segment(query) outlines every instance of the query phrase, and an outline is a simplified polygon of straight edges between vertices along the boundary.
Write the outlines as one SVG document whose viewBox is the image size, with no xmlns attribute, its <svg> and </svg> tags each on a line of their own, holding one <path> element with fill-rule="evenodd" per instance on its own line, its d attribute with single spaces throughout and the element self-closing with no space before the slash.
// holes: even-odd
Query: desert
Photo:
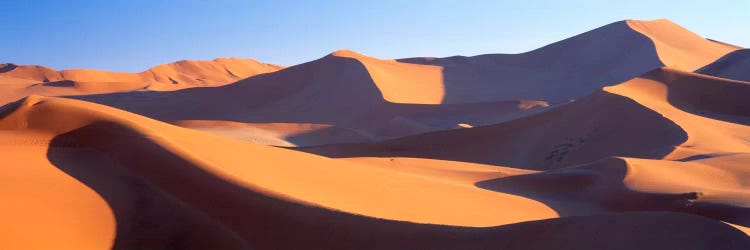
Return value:
<svg viewBox="0 0 750 250">
<path fill-rule="evenodd" d="M 63 69 L 6 62 L 0 64 L 0 245 L 0 249 L 732 249 L 750 249 L 750 53 L 743 47 L 708 39 L 669 20 L 628 20 L 610 23 L 527 52 L 469 56 L 381 58 L 347 49 L 334 50 L 308 61 L 284 66 L 247 58 L 173 61 L 133 73 L 88 69 Z"/>
</svg>

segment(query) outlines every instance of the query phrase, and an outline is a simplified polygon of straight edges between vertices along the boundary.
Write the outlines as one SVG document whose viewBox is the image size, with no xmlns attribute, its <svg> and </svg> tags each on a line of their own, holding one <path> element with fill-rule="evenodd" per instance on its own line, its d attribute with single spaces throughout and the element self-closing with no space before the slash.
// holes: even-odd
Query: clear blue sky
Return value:
<svg viewBox="0 0 750 250">
<path fill-rule="evenodd" d="M 0 62 L 44 65 L 60 69 L 87 68 L 122 71 L 140 71 L 155 65 L 183 59 L 210 59 L 218 57 L 247 57 L 276 64 L 293 65 L 321 57 L 332 51 L 345 48 L 381 58 L 397 58 L 419 56 L 442 56 L 524 52 L 618 20 L 667 18 L 703 36 L 743 46 L 750 46 L 749 0 L 727 1 L 530 1 L 410 0 L 284 1 L 278 0 L 246 1 L 166 1 L 158 0 L 66 1 L 0 0 Z"/>
</svg>

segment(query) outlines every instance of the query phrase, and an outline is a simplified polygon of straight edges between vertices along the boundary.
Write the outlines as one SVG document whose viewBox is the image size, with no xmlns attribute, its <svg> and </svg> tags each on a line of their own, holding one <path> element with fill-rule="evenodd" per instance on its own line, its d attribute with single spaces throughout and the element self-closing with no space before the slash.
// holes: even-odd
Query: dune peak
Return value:
<svg viewBox="0 0 750 250">
<path fill-rule="evenodd" d="M 330 56 L 343 57 L 357 58 L 366 57 L 366 56 L 360 53 L 356 52 L 352 50 L 346 49 L 342 49 L 333 52 L 329 54 Z"/>
</svg>

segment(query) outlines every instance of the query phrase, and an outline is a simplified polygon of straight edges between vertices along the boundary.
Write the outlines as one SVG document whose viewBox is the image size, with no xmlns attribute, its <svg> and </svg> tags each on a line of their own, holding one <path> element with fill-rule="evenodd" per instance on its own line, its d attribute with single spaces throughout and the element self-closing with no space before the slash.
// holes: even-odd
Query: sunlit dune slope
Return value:
<svg viewBox="0 0 750 250">
<path fill-rule="evenodd" d="M 273 72 L 283 67 L 258 62 L 250 59 L 230 58 L 220 58 L 210 61 L 181 61 L 157 66 L 140 73 L 127 73 L 82 69 L 65 70 L 59 71 L 42 66 L 30 65 L 0 64 L 0 105 L 34 94 L 51 96 L 78 95 L 151 90 L 156 91 L 164 91 L 203 86 L 218 86 L 231 83 L 254 75 Z"/>
<path fill-rule="evenodd" d="M 48 149 L 47 156 L 51 164 L 40 166 L 51 170 L 52 165 L 90 185 L 98 192 L 96 183 L 104 181 L 108 178 L 144 178 L 171 197 L 185 198 L 196 194 L 189 190 L 201 187 L 201 178 L 214 178 L 241 189 L 272 197 L 374 217 L 426 223 L 463 225 L 495 225 L 555 217 L 555 212 L 539 202 L 517 196 L 493 192 L 477 188 L 468 183 L 458 185 L 381 168 L 347 162 L 215 136 L 173 126 L 107 107 L 73 100 L 33 96 L 4 107 L 0 128 L 9 136 L 18 138 L 3 146 L 12 148 L 26 141 L 41 141 L 40 150 Z M 133 204 L 115 197 L 109 204 L 116 214 Z M 124 237 L 140 237 L 137 231 L 120 234 Z M 232 190 L 217 190 L 210 191 L 231 196 Z M 502 216 L 495 212 L 500 203 L 504 207 Z M 132 183 L 123 183 L 121 189 L 134 188 Z M 237 196 L 228 199 L 246 200 L 252 197 Z M 194 201 L 206 206 L 212 205 L 206 200 Z M 220 234 L 216 237 L 232 239 L 231 235 Z M 21 159 L 7 164 L 25 164 Z M 471 211 L 469 216 L 454 211 Z M 163 206 L 150 213 L 160 214 Z M 221 211 L 214 211 L 214 216 L 222 216 Z M 169 236 L 181 232 L 163 232 Z M 35 158 L 44 158 L 43 151 Z M 125 222 L 134 218 L 121 217 Z M 88 171 L 85 166 L 97 167 Z M 194 213 L 187 208 L 186 214 Z M 186 184 L 193 187 L 183 189 Z"/>
<path fill-rule="evenodd" d="M 737 48 L 716 43 L 705 39 L 665 19 L 650 21 L 627 20 L 613 23 L 531 51 L 519 54 L 491 54 L 468 57 L 458 56 L 443 58 L 408 58 L 397 61 L 438 66 L 442 67 L 445 92 L 444 103 L 451 103 L 473 101 L 504 100 L 541 100 L 554 102 L 580 98 L 605 86 L 619 83 L 664 65 L 683 70 L 691 71 L 710 63 Z"/>
<path fill-rule="evenodd" d="M 436 66 L 401 63 L 394 60 L 382 60 L 364 55 L 348 50 L 341 50 L 332 53 L 330 56 L 344 57 L 354 59 L 360 62 L 366 69 L 370 77 L 382 95 L 384 100 L 393 103 L 434 104 L 441 103 L 445 94 L 443 88 L 442 69 Z"/>
<path fill-rule="evenodd" d="M 447 159 L 532 169 L 547 169 L 589 162 L 609 156 L 621 156 L 656 159 L 679 159 L 703 154 L 749 152 L 750 127 L 742 124 L 748 124 L 750 103 L 745 97 L 750 89 L 746 82 L 734 81 L 669 69 L 657 69 L 640 77 L 605 89 L 590 96 L 539 114 L 495 125 L 458 130 L 435 132 L 375 143 L 335 145 L 299 149 L 306 151 L 336 157 L 365 156 L 400 156 Z"/>
<path fill-rule="evenodd" d="M 531 172 L 511 169 L 492 171 L 492 167 L 433 161 L 431 171 L 419 166 L 419 160 L 406 160 L 412 168 L 390 168 L 373 161 L 338 160 L 216 136 L 177 127 L 108 107 L 74 100 L 32 96 L 21 101 L 4 106 L 0 112 L 0 136 L 7 137 L 0 145 L 3 154 L 24 153 L 3 158 L 12 160 L 3 166 L 21 166 L 45 173 L 44 179 L 22 175 L 23 171 L 10 171 L 14 180 L 28 180 L 9 184 L 15 191 L 9 198 L 14 203 L 31 196 L 53 195 L 47 191 L 35 189 L 37 180 L 61 186 L 67 201 L 54 211 L 60 216 L 80 217 L 82 208 L 100 215 L 102 219 L 73 227 L 65 222 L 36 216 L 38 209 L 50 209 L 44 202 L 33 209 L 13 210 L 14 218 L 34 218 L 25 222 L 29 230 L 16 232 L 15 245 L 35 244 L 33 228 L 42 227 L 53 232 L 60 230 L 83 234 L 58 234 L 69 247 L 106 247 L 115 233 L 114 248 L 204 248 L 241 249 L 250 246 L 261 248 L 456 248 L 460 246 L 472 248 L 501 247 L 508 249 L 543 249 L 562 244 L 570 249 L 601 246 L 614 242 L 626 246 L 665 247 L 729 249 L 748 244 L 746 236 L 729 225 L 699 217 L 668 213 L 657 214 L 643 213 L 575 217 L 486 228 L 466 228 L 411 223 L 418 222 L 454 225 L 488 226 L 555 217 L 559 213 L 538 201 L 473 185 L 476 180 L 522 176 Z M 542 228 L 554 228 L 554 237 L 529 245 L 526 237 Z M 600 240 L 582 240 L 571 243 L 569 238 L 593 230 L 598 231 Z M 433 171 L 448 173 L 455 171 L 466 173 L 465 177 L 443 178 Z M 607 232 L 632 232 L 626 240 Z M 675 226 L 685 227 L 680 237 L 672 236 Z M 12 207 L 3 207 L 3 215 L 11 214 Z M 646 244 L 658 236 L 659 242 Z M 44 161 L 25 160 L 26 156 Z M 647 224 L 648 234 L 641 227 Z"/>
<path fill-rule="evenodd" d="M 32 80 L 38 82 L 74 81 L 79 82 L 131 82 L 173 84 L 181 84 L 205 86 L 225 84 L 254 75 L 276 71 L 282 67 L 276 65 L 261 63 L 252 59 L 236 58 L 220 58 L 208 61 L 202 61 L 186 60 L 160 65 L 139 73 L 129 73 L 84 69 L 72 69 L 58 71 L 44 66 L 30 65 L 0 64 L 0 76 L 4 76 Z"/>
<path fill-rule="evenodd" d="M 294 66 L 269 74 L 259 75 L 228 85 L 210 88 L 196 88 L 167 92 L 119 93 L 73 97 L 115 107 L 164 121 L 174 122 L 185 120 L 213 120 L 246 123 L 287 123 L 327 125 L 337 130 L 350 130 L 363 135 L 361 141 L 379 140 L 431 131 L 457 128 L 460 123 L 479 125 L 491 124 L 523 116 L 549 106 L 547 102 L 518 100 L 483 103 L 451 104 L 424 104 L 439 102 L 441 94 L 439 78 L 421 82 L 421 76 L 440 73 L 435 67 L 410 64 L 372 58 L 349 51 L 340 51 L 310 62 Z M 311 141 L 304 138 L 276 138 L 275 142 L 285 141 L 295 145 L 295 140 L 317 144 L 340 142 L 335 136 L 327 139 L 317 135 L 310 135 L 322 139 Z"/>
<path fill-rule="evenodd" d="M 627 20 L 626 22 L 629 27 L 647 37 L 653 42 L 657 54 L 662 63 L 668 67 L 685 71 L 693 71 L 714 61 L 738 48 L 734 47 L 712 42 L 666 19 L 659 19 L 651 21 Z"/>
<path fill-rule="evenodd" d="M 750 152 L 750 145 L 747 140 L 750 136 L 750 100 L 746 98 L 750 91 L 750 84 L 746 82 L 735 81 L 665 68 L 655 70 L 642 76 L 615 86 L 604 88 L 609 92 L 627 97 L 650 109 L 655 111 L 664 117 L 674 122 L 687 133 L 687 140 L 665 158 L 669 159 L 679 159 L 703 155 Z"/>
<path fill-rule="evenodd" d="M 348 144 L 303 148 L 299 150 L 337 157 L 366 156 L 399 156 L 444 159 L 507 166 L 518 168 L 543 170 L 594 161 L 606 157 L 616 155 L 646 158 L 660 158 L 672 151 L 687 139 L 685 132 L 673 122 L 627 98 L 605 92 L 600 92 L 590 96 L 545 112 L 500 124 L 456 130 L 442 131 L 417 135 L 376 143 Z M 630 121 L 649 121 L 640 123 Z"/>
<path fill-rule="evenodd" d="M 605 211 L 617 212 L 630 211 L 671 211 L 696 214 L 745 226 L 750 226 L 748 184 L 745 180 L 750 172 L 744 168 L 742 162 L 748 160 L 749 154 L 718 156 L 713 158 L 682 162 L 678 161 L 651 160 L 631 158 L 608 158 L 590 163 L 537 173 L 500 178 L 478 182 L 477 186 L 492 190 L 513 194 L 522 194 L 526 197 L 541 201 L 553 208 L 562 216 L 569 216 L 595 213 Z"/>
<path fill-rule="evenodd" d="M 212 120 L 251 124 L 320 124 L 336 130 L 352 131 L 363 136 L 353 141 L 343 140 L 325 131 L 311 135 L 315 140 L 288 138 L 274 129 L 269 136 L 253 138 L 244 135 L 247 131 L 227 131 L 222 128 L 206 130 L 221 134 L 279 145 L 315 145 L 346 142 L 368 142 L 461 127 L 460 123 L 474 127 L 505 122 L 539 112 L 546 106 L 555 106 L 600 91 L 602 87 L 622 82 L 664 65 L 690 72 L 736 49 L 703 38 L 667 20 L 644 21 L 628 20 L 610 24 L 529 52 L 511 55 L 492 54 L 469 57 L 429 58 L 413 58 L 394 60 L 383 60 L 347 50 L 336 51 L 319 59 L 266 74 L 255 76 L 229 85 L 213 88 L 195 88 L 166 92 L 143 91 L 138 93 L 116 93 L 76 97 L 80 99 L 115 107 L 167 122 L 186 120 Z"/>
<path fill-rule="evenodd" d="M 630 20 L 613 23 L 523 54 L 491 54 L 471 57 L 380 59 L 348 50 L 337 51 L 315 60 L 286 68 L 244 59 L 227 58 L 210 61 L 182 61 L 158 66 L 137 74 L 88 70 L 56 70 L 40 66 L 0 65 L 0 214 L 0 249 L 587 249 L 750 249 L 750 114 L 747 50 L 703 38 L 667 20 L 641 21 Z"/>
</svg>

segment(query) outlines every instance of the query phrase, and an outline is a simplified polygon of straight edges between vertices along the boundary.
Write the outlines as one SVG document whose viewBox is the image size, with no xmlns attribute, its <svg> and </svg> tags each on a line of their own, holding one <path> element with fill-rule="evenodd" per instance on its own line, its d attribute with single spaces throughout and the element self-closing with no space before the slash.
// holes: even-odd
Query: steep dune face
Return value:
<svg viewBox="0 0 750 250">
<path fill-rule="evenodd" d="M 445 94 L 444 89 L 442 75 L 442 69 L 436 66 L 401 63 L 394 60 L 382 60 L 375 58 L 366 56 L 352 51 L 344 50 L 332 53 L 333 56 L 353 58 L 359 61 L 364 65 L 373 81 L 383 96 L 384 100 L 393 103 L 422 104 L 440 104 Z"/>
<path fill-rule="evenodd" d="M 673 121 L 687 132 L 688 140 L 667 156 L 667 159 L 679 159 L 698 155 L 746 152 L 750 152 L 750 145 L 746 142 L 750 135 L 750 128 L 746 125 L 750 116 L 748 112 L 750 103 L 746 97 L 750 92 L 750 85 L 746 82 L 734 81 L 668 69 L 658 69 L 642 76 L 615 86 L 605 88 L 606 91 L 627 97 Z"/>
<path fill-rule="evenodd" d="M 712 62 L 737 49 L 733 47 L 711 42 L 688 30 L 666 19 L 661 19 L 657 20 L 651 21 L 626 20 L 627 25 L 636 31 L 651 39 L 655 47 L 660 60 L 666 66 L 685 71 L 693 71 Z"/>
<path fill-rule="evenodd" d="M 2 167 L 0 177 L 0 196 L 3 204 L 0 209 L 0 248 L 5 249 L 106 249 L 111 247 L 116 235 L 114 215 L 102 197 L 89 187 L 54 167 L 46 157 L 45 139 L 30 133 L 21 133 L 14 131 L 0 130 L 0 157 L 2 157 Z"/>
<path fill-rule="evenodd" d="M 750 81 L 750 49 L 741 49 L 728 54 L 712 63 L 701 68 L 694 72 L 718 77 L 729 79 L 744 81 Z"/>
</svg>

